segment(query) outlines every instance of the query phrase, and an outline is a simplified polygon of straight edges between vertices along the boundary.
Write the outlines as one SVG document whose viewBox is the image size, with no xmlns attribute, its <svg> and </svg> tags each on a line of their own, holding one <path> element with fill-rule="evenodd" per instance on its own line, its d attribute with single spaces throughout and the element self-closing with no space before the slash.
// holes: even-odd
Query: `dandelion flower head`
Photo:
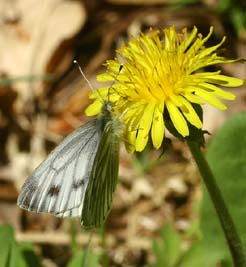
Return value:
<svg viewBox="0 0 246 267">
<path fill-rule="evenodd" d="M 97 77 L 100 82 L 110 82 L 114 84 L 98 89 L 99 94 L 92 93 L 92 97 L 94 101 L 86 110 L 87 115 L 95 115 L 101 112 L 102 102 L 97 95 L 101 94 L 105 99 L 109 96 L 119 114 L 123 114 L 122 119 L 126 127 L 126 141 L 133 145 L 135 151 L 143 151 L 150 137 L 155 148 L 159 148 L 162 144 L 165 133 L 165 124 L 164 115 L 167 111 L 174 127 L 181 136 L 185 137 L 190 134 L 188 124 L 192 125 L 199 129 L 203 128 L 202 122 L 194 108 L 194 104 L 201 105 L 207 103 L 222 110 L 226 109 L 225 104 L 219 99 L 234 100 L 235 96 L 230 92 L 225 91 L 219 87 L 235 87 L 243 85 L 243 81 L 240 79 L 224 75 L 219 71 L 211 72 L 204 71 L 204 67 L 223 63 L 234 62 L 218 55 L 216 52 L 225 40 L 225 36 L 219 44 L 207 48 L 205 44 L 210 37 L 213 31 L 212 26 L 207 36 L 203 37 L 198 31 L 195 26 L 189 34 L 186 28 L 179 34 L 174 27 L 162 30 L 150 30 L 149 34 L 140 34 L 140 36 L 134 38 L 127 44 L 122 46 L 117 52 L 119 58 L 106 61 L 107 71 Z M 118 70 L 123 63 L 122 70 Z"/>
</svg>

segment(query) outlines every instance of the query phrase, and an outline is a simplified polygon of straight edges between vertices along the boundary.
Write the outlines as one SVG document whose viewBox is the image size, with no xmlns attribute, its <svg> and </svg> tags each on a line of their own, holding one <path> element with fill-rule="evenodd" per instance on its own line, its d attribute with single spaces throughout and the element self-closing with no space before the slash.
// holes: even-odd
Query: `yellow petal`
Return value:
<svg viewBox="0 0 246 267">
<path fill-rule="evenodd" d="M 194 109 L 190 103 L 185 99 L 181 97 L 179 97 L 180 102 L 184 105 L 181 108 L 183 114 L 189 122 L 197 128 L 199 129 L 202 128 L 202 123 L 199 117 Z"/>
<path fill-rule="evenodd" d="M 126 135 L 126 140 L 125 144 L 127 151 L 131 153 L 135 151 L 136 144 L 137 130 L 138 128 L 139 130 L 139 124 L 143 115 L 144 111 L 144 107 L 139 108 L 139 104 L 134 104 L 136 105 L 131 106 L 127 112 L 123 115 L 123 119 L 126 126 L 127 124 Z"/>
<path fill-rule="evenodd" d="M 100 82 L 104 82 L 113 81 L 114 80 L 114 76 L 110 73 L 107 72 L 97 75 L 96 79 L 98 79 L 96 80 Z"/>
<path fill-rule="evenodd" d="M 145 147 L 147 143 L 148 139 L 149 132 L 152 122 L 153 117 L 153 113 L 155 105 L 153 104 L 148 104 L 145 109 L 139 125 L 139 127 L 136 142 L 136 151 L 142 151 Z"/>
<path fill-rule="evenodd" d="M 214 85 L 207 83 L 203 83 L 199 85 L 201 87 L 205 89 L 206 91 L 206 89 L 212 91 L 211 93 L 212 93 L 217 96 L 224 99 L 230 100 L 234 100 L 236 96 L 233 93 L 225 91 L 221 89 Z"/>
<path fill-rule="evenodd" d="M 156 106 L 154 111 L 153 122 L 151 130 L 151 135 L 154 147 L 158 149 L 161 145 L 163 141 L 164 135 L 164 125 L 163 114 L 164 104 L 158 106 Z"/>
<path fill-rule="evenodd" d="M 187 136 L 189 135 L 189 131 L 188 126 L 184 118 L 181 113 L 178 109 L 172 102 L 168 101 L 166 104 L 169 114 L 174 126 L 177 130 L 182 136 Z"/>
<path fill-rule="evenodd" d="M 218 74 L 218 72 L 211 73 L 207 72 L 203 73 L 197 73 L 192 75 L 193 79 L 198 79 L 197 78 L 203 81 L 208 82 L 214 84 L 218 84 L 227 87 L 235 87 L 242 86 L 243 84 L 243 80 L 241 79 L 236 78 Z"/>
<path fill-rule="evenodd" d="M 209 92 L 203 91 L 205 90 L 199 90 L 197 87 L 197 91 L 196 89 L 195 93 L 198 97 L 199 96 L 203 99 L 209 104 L 222 110 L 225 110 L 226 108 L 226 106 L 219 100 Z"/>
<path fill-rule="evenodd" d="M 243 81 L 244 80 L 233 77 L 231 77 L 223 75 L 217 75 L 212 78 L 215 79 L 215 81 L 213 81 L 213 83 L 221 85 L 227 87 L 236 87 L 241 86 L 243 85 Z"/>
<path fill-rule="evenodd" d="M 108 68 L 109 69 L 113 72 L 116 73 L 118 73 L 121 67 L 121 63 L 116 59 L 117 60 L 107 60 L 106 64 L 105 64 Z"/>
<path fill-rule="evenodd" d="M 92 91 L 89 96 L 90 99 L 100 99 L 100 100 L 102 103 L 104 99 L 106 99 L 109 94 L 109 88 L 111 87 L 107 86 L 106 87 L 102 87 L 98 89 Z"/>
<path fill-rule="evenodd" d="M 199 105 L 204 104 L 204 101 L 203 101 L 192 93 L 190 93 L 195 90 L 194 89 L 193 87 L 193 91 L 192 89 L 191 92 L 185 92 L 186 93 L 182 96 L 185 98 L 190 102 L 192 103 L 199 104 Z"/>
<path fill-rule="evenodd" d="M 86 108 L 85 113 L 88 116 L 92 116 L 96 115 L 100 113 L 103 105 L 103 101 L 102 103 L 101 101 L 97 99 L 98 100 L 96 100 Z"/>
<path fill-rule="evenodd" d="M 204 48 L 199 54 L 199 59 L 203 58 L 209 55 L 219 48 L 225 41 L 226 38 L 224 36 L 220 43 L 214 46 L 208 48 Z"/>
<path fill-rule="evenodd" d="M 197 34 L 198 30 L 196 27 L 193 27 L 193 28 L 190 34 L 189 34 L 188 38 L 185 39 L 181 44 L 182 51 L 186 51 L 186 50 L 190 45 L 194 39 Z"/>
<path fill-rule="evenodd" d="M 138 131 L 130 129 L 128 129 L 126 133 L 126 137 L 125 146 L 127 150 L 129 153 L 133 153 L 135 151 L 135 147 L 136 139 L 137 132 Z"/>
</svg>

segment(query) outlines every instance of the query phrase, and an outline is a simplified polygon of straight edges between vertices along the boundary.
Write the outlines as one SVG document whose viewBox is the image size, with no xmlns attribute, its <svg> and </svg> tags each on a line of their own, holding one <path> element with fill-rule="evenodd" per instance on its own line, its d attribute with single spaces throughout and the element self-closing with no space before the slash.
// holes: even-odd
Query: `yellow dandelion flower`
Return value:
<svg viewBox="0 0 246 267">
<path fill-rule="evenodd" d="M 162 30 L 164 37 L 162 40 L 160 31 L 151 30 L 149 34 L 143 34 L 131 40 L 128 44 L 123 46 L 117 53 L 120 59 L 110 60 L 106 62 L 107 72 L 98 76 L 98 80 L 103 82 L 108 81 L 113 81 L 115 85 L 97 89 L 100 91 L 100 95 L 106 98 L 110 94 L 110 101 L 115 102 L 115 108 L 119 114 L 123 114 L 123 120 L 127 130 L 126 134 L 127 142 L 133 145 L 136 151 L 142 151 L 146 145 L 150 136 L 155 148 L 159 148 L 163 141 L 165 130 L 164 115 L 167 111 L 173 125 L 181 136 L 185 137 L 189 135 L 188 123 L 201 130 L 203 125 L 193 106 L 196 104 L 200 105 L 207 103 L 222 110 L 227 108 L 219 99 L 233 100 L 235 98 L 234 94 L 223 90 L 218 86 L 231 87 L 235 87 L 243 85 L 243 80 L 223 75 L 220 71 L 212 72 L 206 72 L 202 68 L 220 63 L 234 62 L 237 60 L 228 60 L 223 57 L 217 55 L 216 50 L 225 42 L 225 36 L 220 43 L 211 47 L 205 47 L 205 44 L 213 32 L 212 26 L 207 36 L 203 38 L 195 26 L 189 35 L 187 29 L 183 29 L 182 33 L 177 33 L 174 27 Z M 99 94 L 94 93 L 92 98 L 96 98 L 93 104 L 90 105 L 86 111 L 87 115 L 94 115 L 100 112 L 102 103 L 97 97 Z M 120 65 L 123 64 L 123 69 L 119 72 Z"/>
</svg>

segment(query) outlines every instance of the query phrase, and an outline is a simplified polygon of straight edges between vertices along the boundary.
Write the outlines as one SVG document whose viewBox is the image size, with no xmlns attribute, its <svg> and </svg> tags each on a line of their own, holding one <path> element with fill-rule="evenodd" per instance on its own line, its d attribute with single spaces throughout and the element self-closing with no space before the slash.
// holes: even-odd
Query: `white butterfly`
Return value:
<svg viewBox="0 0 246 267">
<path fill-rule="evenodd" d="M 122 132 L 122 125 L 119 119 L 114 117 L 112 113 L 112 103 L 106 101 L 103 106 L 101 115 L 96 119 L 91 121 L 80 127 L 65 138 L 50 154 L 45 161 L 38 166 L 24 184 L 18 197 L 17 204 L 24 209 L 30 211 L 51 213 L 59 217 L 81 217 L 81 223 L 86 226 L 100 226 L 104 221 L 110 209 L 112 201 L 112 195 L 115 189 L 118 178 L 119 154 L 119 145 Z"/>
</svg>

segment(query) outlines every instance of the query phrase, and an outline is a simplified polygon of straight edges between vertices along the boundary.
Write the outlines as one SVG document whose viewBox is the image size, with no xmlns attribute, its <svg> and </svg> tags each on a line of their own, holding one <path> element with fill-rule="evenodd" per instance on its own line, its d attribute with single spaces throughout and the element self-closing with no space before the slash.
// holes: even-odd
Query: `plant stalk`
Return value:
<svg viewBox="0 0 246 267">
<path fill-rule="evenodd" d="M 241 240 L 237 231 L 235 225 L 231 216 L 224 200 L 221 192 L 217 184 L 213 174 L 205 158 L 202 153 L 199 145 L 197 142 L 187 141 L 188 145 L 193 156 L 199 169 L 201 175 L 208 191 L 219 219 L 222 228 L 233 260 L 234 267 L 246 267 L 246 258 L 243 251 L 243 246 Z"/>
</svg>

